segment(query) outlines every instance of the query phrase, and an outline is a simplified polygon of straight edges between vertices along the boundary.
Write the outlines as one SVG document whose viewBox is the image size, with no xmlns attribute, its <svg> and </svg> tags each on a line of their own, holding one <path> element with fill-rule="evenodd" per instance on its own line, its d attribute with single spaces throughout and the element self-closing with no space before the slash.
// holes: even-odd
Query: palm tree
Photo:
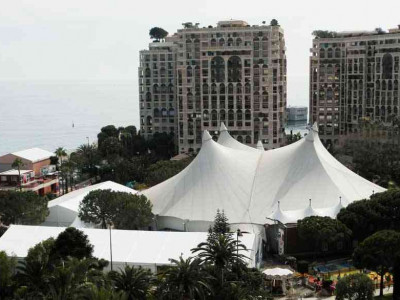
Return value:
<svg viewBox="0 0 400 300">
<path fill-rule="evenodd" d="M 63 164 L 63 157 L 67 156 L 67 154 L 65 148 L 62 147 L 58 147 L 55 151 L 56 156 L 59 158 L 59 165 L 61 170 L 61 168 Z M 61 189 L 59 189 L 59 194 L 60 196 Z"/>
<path fill-rule="evenodd" d="M 159 287 L 159 291 L 163 299 L 205 299 L 207 295 L 211 294 L 211 290 L 209 283 L 213 278 L 201 269 L 201 260 L 196 258 L 190 257 L 185 260 L 180 256 L 179 260 L 171 259 L 170 260 L 174 265 L 167 268 L 164 272 L 160 273 L 162 280 Z"/>
<path fill-rule="evenodd" d="M 21 176 L 21 169 L 24 165 L 23 161 L 19 158 L 16 158 L 12 164 L 13 169 L 14 168 L 17 168 L 18 170 L 18 177 L 19 187 L 20 191 L 22 191 Z"/>
<path fill-rule="evenodd" d="M 105 287 L 99 287 L 95 285 L 90 285 L 79 294 L 79 299 L 88 300 L 127 300 L 128 298 L 124 292 L 115 292 L 113 289 Z"/>
<path fill-rule="evenodd" d="M 150 270 L 144 269 L 140 267 L 138 268 L 131 267 L 127 265 L 124 269 L 119 272 L 110 272 L 110 276 L 113 282 L 115 290 L 118 292 L 124 292 L 127 296 L 127 300 L 140 299 L 146 299 L 150 289 L 151 285 L 152 278 Z"/>
<path fill-rule="evenodd" d="M 221 287 L 224 282 L 224 269 L 230 269 L 234 266 L 242 268 L 246 265 L 245 259 L 248 258 L 243 254 L 238 251 L 246 250 L 246 247 L 238 241 L 233 238 L 232 234 L 227 234 L 218 234 L 210 235 L 207 241 L 199 244 L 196 248 L 192 249 L 192 253 L 198 253 L 197 257 L 204 263 L 213 265 L 219 271 L 220 275 Z"/>
</svg>

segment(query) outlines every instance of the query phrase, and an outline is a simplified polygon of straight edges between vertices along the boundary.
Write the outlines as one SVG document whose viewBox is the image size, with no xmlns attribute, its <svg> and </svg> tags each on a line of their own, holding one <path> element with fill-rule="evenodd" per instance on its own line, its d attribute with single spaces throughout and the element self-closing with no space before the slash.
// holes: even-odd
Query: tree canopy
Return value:
<svg viewBox="0 0 400 300">
<path fill-rule="evenodd" d="M 272 19 L 270 23 L 271 26 L 279 26 L 279 24 L 277 20 L 276 19 Z"/>
<path fill-rule="evenodd" d="M 400 233 L 392 230 L 382 230 L 384 231 L 379 231 L 367 238 L 354 250 L 353 257 L 354 265 L 359 268 L 366 268 L 378 272 L 381 276 L 381 295 L 383 295 L 383 276 L 389 269 L 393 268 L 395 286 L 394 287 L 394 294 L 396 293 L 396 297 L 394 295 L 394 299 L 398 297 L 400 292 L 399 288 L 400 282 L 396 284 L 396 278 L 400 278 Z"/>
<path fill-rule="evenodd" d="M 154 27 L 150 29 L 149 34 L 151 39 L 160 40 L 165 38 L 168 34 L 169 33 L 162 28 L 158 27 Z"/>
<path fill-rule="evenodd" d="M 93 245 L 91 245 L 86 234 L 79 230 L 73 227 L 69 227 L 59 234 L 54 243 L 53 250 L 52 250 L 55 256 L 65 260 L 68 257 L 74 257 L 79 259 L 88 258 L 92 257 L 93 249 Z"/>
<path fill-rule="evenodd" d="M 374 297 L 374 292 L 375 290 L 373 281 L 365 274 L 351 274 L 344 277 L 339 280 L 336 285 L 336 299 L 341 300 L 347 299 L 360 300 L 372 300 Z"/>
<path fill-rule="evenodd" d="M 79 208 L 79 214 L 78 214 L 82 221 L 96 224 L 100 224 L 102 228 L 106 228 L 108 224 L 112 223 L 116 229 L 139 229 L 147 226 L 151 223 L 153 216 L 151 211 L 152 207 L 151 202 L 143 195 L 138 195 L 122 192 L 117 192 L 109 190 L 96 190 L 91 192 L 81 201 Z"/>
<path fill-rule="evenodd" d="M 178 160 L 180 161 L 162 160 L 157 162 L 153 164 L 148 167 L 146 172 L 145 183 L 151 186 L 155 185 L 164 181 L 174 176 L 180 172 L 185 168 L 192 162 L 193 158 L 186 158 L 188 159 Z"/>
<path fill-rule="evenodd" d="M 0 202 L 1 222 L 7 225 L 12 224 L 36 225 L 38 224 L 43 223 L 49 212 L 47 206 L 47 202 L 48 202 L 46 197 L 42 197 L 31 191 L 27 192 L 12 191 L 0 190 Z"/>
<path fill-rule="evenodd" d="M 317 38 L 335 38 L 337 34 L 337 33 L 333 31 L 320 30 L 316 30 L 312 32 L 312 35 L 316 37 Z"/>
<path fill-rule="evenodd" d="M 365 200 L 356 201 L 350 204 L 345 208 L 343 208 L 337 216 L 337 219 L 344 223 L 348 228 L 352 230 L 353 238 L 359 241 L 361 241 L 367 237 L 380 230 L 389 229 L 400 230 L 400 190 L 394 189 L 381 193 L 377 193 L 372 195 L 369 200 L 363 199 Z"/>
<path fill-rule="evenodd" d="M 314 244 L 314 248 L 316 252 L 320 252 L 324 244 L 328 245 L 334 243 L 341 241 L 343 242 L 349 239 L 351 235 L 351 231 L 342 223 L 329 217 L 311 216 L 298 221 L 298 233 L 300 237 Z"/>
</svg>

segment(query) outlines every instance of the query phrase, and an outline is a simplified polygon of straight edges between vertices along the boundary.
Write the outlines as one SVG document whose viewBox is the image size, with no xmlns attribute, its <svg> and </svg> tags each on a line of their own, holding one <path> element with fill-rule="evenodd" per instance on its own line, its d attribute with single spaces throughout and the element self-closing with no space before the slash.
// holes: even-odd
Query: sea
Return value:
<svg viewBox="0 0 400 300">
<path fill-rule="evenodd" d="M 11 81 L 0 81 L 0 155 L 33 147 L 37 147 L 52 151 L 59 147 L 72 151 L 82 144 L 97 142 L 97 135 L 102 127 L 107 125 L 124 126 L 133 125 L 139 127 L 139 109 L 137 83 L 132 81 Z M 303 135 L 306 131 L 306 121 L 290 124 L 285 128 L 288 134 L 291 129 L 294 133 L 299 132 Z"/>
<path fill-rule="evenodd" d="M 68 150 L 76 149 L 80 144 L 96 142 L 101 127 L 111 124 L 117 126 L 139 125 L 139 108 L 137 90 L 137 82 L 123 81 L 87 81 L 83 82 L 35 81 L 1 81 L 0 86 L 0 155 L 33 147 L 37 147 L 52 151 L 59 147 L 63 147 Z"/>
</svg>

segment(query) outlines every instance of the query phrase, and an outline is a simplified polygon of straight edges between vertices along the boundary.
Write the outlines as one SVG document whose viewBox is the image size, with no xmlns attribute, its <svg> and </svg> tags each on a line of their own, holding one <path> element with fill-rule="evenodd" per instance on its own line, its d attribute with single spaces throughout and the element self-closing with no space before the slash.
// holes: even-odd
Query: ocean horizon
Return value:
<svg viewBox="0 0 400 300">
<path fill-rule="evenodd" d="M 89 138 L 90 143 L 97 141 L 97 135 L 102 127 L 107 125 L 124 126 L 132 125 L 139 127 L 139 112 L 137 88 L 137 83 L 129 81 L 0 81 L 0 155 L 38 146 L 51 152 L 60 146 L 70 150 L 76 149 L 79 145 L 87 143 Z"/>
</svg>

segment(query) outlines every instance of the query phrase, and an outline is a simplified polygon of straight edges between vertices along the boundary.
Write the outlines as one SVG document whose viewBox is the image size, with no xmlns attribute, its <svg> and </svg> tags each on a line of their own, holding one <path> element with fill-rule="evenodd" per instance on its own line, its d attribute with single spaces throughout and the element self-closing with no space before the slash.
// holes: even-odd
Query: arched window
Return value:
<svg viewBox="0 0 400 300">
<path fill-rule="evenodd" d="M 165 84 L 162 84 L 160 88 L 160 92 L 164 94 L 167 93 L 167 88 Z"/>
<path fill-rule="evenodd" d="M 246 94 L 250 94 L 251 92 L 251 87 L 250 83 L 246 83 L 245 86 L 245 92 Z"/>
<path fill-rule="evenodd" d="M 152 125 L 152 117 L 151 116 L 147 116 L 147 117 L 146 121 L 147 120 L 146 124 L 148 125 Z"/>
<path fill-rule="evenodd" d="M 325 58 L 325 49 L 321 48 L 320 51 L 320 58 Z"/>
<path fill-rule="evenodd" d="M 211 39 L 211 47 L 216 47 L 216 40 L 215 39 Z"/>
<path fill-rule="evenodd" d="M 193 95 L 192 93 L 188 93 L 187 96 L 187 108 L 189 109 L 193 109 Z"/>
<path fill-rule="evenodd" d="M 218 119 L 218 115 L 216 110 L 213 110 L 211 113 L 211 119 L 212 121 L 216 121 Z"/>
<path fill-rule="evenodd" d="M 332 48 L 329 48 L 327 51 L 327 58 L 332 58 L 333 56 L 333 52 Z"/>
<path fill-rule="evenodd" d="M 226 116 L 225 111 L 226 110 L 220 110 L 220 119 L 221 121 L 225 121 Z"/>
<path fill-rule="evenodd" d="M 151 94 L 152 93 L 148 92 L 146 94 L 146 101 L 151 101 Z"/>
<path fill-rule="evenodd" d="M 241 94 L 242 92 L 242 86 L 239 82 L 236 86 L 236 92 L 237 94 Z"/>
<path fill-rule="evenodd" d="M 243 119 L 243 115 L 241 110 L 237 110 L 236 114 L 237 112 L 237 120 L 241 121 Z"/>
<path fill-rule="evenodd" d="M 379 90 L 381 89 L 380 82 L 380 80 L 377 80 L 376 83 L 376 89 Z"/>
<path fill-rule="evenodd" d="M 222 82 L 219 86 L 219 93 L 221 94 L 225 94 L 225 86 Z"/>
<path fill-rule="evenodd" d="M 242 44 L 242 39 L 241 38 L 237 38 L 236 41 L 236 46 L 241 46 Z"/>
<path fill-rule="evenodd" d="M 151 77 L 151 72 L 150 68 L 146 68 L 145 71 L 145 77 L 148 77 L 146 78 Z"/>
<path fill-rule="evenodd" d="M 193 75 L 192 69 L 191 66 L 188 66 L 187 69 L 187 77 L 192 77 Z"/>
<path fill-rule="evenodd" d="M 233 121 L 234 119 L 234 111 L 233 110 L 229 110 L 228 113 L 228 119 L 229 121 Z"/>
<path fill-rule="evenodd" d="M 393 85 L 391 80 L 388 80 L 388 90 L 392 90 L 393 89 Z"/>
<path fill-rule="evenodd" d="M 224 46 L 225 42 L 226 41 L 222 38 L 220 39 L 219 40 L 219 45 L 220 47 Z"/>
<path fill-rule="evenodd" d="M 245 143 L 247 144 L 251 144 L 251 137 L 247 135 L 245 139 Z"/>
<path fill-rule="evenodd" d="M 171 117 L 174 117 L 175 115 L 175 109 L 174 108 L 170 108 L 169 111 L 168 115 Z"/>
<path fill-rule="evenodd" d="M 234 44 L 233 43 L 233 39 L 232 38 L 228 38 L 227 44 L 229 45 L 227 46 L 233 46 Z"/>
<path fill-rule="evenodd" d="M 340 58 L 341 54 L 340 48 L 336 48 L 335 51 L 335 56 L 336 58 Z"/>
<path fill-rule="evenodd" d="M 153 111 L 153 116 L 156 118 L 160 117 L 160 112 L 158 108 L 155 108 Z"/>
<path fill-rule="evenodd" d="M 159 93 L 159 89 L 158 84 L 154 84 L 153 87 L 153 93 Z"/>
<path fill-rule="evenodd" d="M 224 82 L 225 78 L 225 63 L 223 58 L 219 56 L 215 56 L 211 61 L 211 80 L 215 82 Z"/>
<path fill-rule="evenodd" d="M 233 85 L 234 84 L 230 83 L 228 85 L 228 94 L 233 94 Z"/>
<path fill-rule="evenodd" d="M 241 136 L 237 136 L 237 141 L 241 143 L 243 143 L 243 137 Z"/>
<path fill-rule="evenodd" d="M 209 120 L 209 115 L 208 110 L 204 110 L 203 113 L 203 119 L 205 120 Z"/>
<path fill-rule="evenodd" d="M 247 120 L 251 120 L 251 111 L 250 110 L 246 110 L 245 113 L 245 118 L 246 122 Z"/>
<path fill-rule="evenodd" d="M 209 92 L 209 88 L 208 84 L 203 84 L 203 94 L 208 94 Z"/>
<path fill-rule="evenodd" d="M 217 92 L 217 87 L 215 83 L 214 83 L 212 84 L 211 85 L 211 94 L 216 94 Z"/>
<path fill-rule="evenodd" d="M 169 93 L 173 93 L 174 92 L 174 88 L 173 84 L 169 84 L 168 87 L 168 91 Z"/>
<path fill-rule="evenodd" d="M 228 63 L 228 81 L 231 82 L 241 82 L 242 74 L 242 66 L 241 59 L 237 56 L 233 56 L 229 58 Z"/>
<path fill-rule="evenodd" d="M 161 116 L 163 117 L 167 117 L 168 113 L 166 108 L 162 108 L 161 111 Z"/>
<path fill-rule="evenodd" d="M 387 53 L 383 56 L 382 61 L 382 79 L 392 79 L 393 63 L 393 58 L 391 54 L 389 53 Z"/>
</svg>

